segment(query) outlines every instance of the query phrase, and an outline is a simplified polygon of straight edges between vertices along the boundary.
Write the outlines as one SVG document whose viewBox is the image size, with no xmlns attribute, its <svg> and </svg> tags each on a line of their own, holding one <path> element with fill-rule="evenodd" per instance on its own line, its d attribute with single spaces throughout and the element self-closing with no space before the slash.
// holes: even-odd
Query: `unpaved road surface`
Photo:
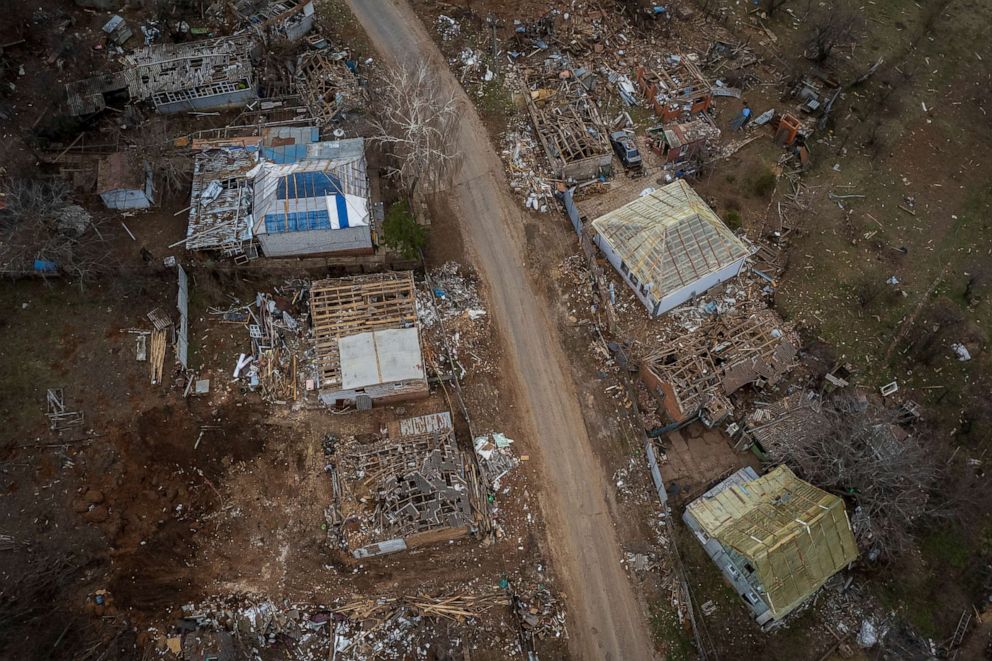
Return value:
<svg viewBox="0 0 992 661">
<path fill-rule="evenodd" d="M 570 651 L 575 658 L 638 661 L 652 659 L 654 652 L 642 610 L 620 562 L 621 555 L 608 504 L 609 485 L 592 448 L 555 324 L 527 278 L 525 263 L 524 218 L 505 181 L 502 165 L 492 148 L 482 122 L 410 6 L 402 0 L 348 0 L 376 48 L 388 62 L 406 64 L 425 60 L 431 63 L 442 85 L 455 90 L 462 112 L 456 140 L 463 159 L 450 192 L 450 204 L 463 228 L 463 233 L 490 292 L 495 320 L 514 369 L 512 378 L 526 427 L 533 431 L 545 481 L 542 486 L 550 546 L 567 595 L 571 618 Z"/>
</svg>

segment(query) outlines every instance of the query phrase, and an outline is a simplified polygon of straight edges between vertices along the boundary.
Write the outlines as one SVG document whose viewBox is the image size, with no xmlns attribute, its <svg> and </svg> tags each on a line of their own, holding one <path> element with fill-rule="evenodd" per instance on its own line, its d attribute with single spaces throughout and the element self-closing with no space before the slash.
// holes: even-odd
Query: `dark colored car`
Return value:
<svg viewBox="0 0 992 661">
<path fill-rule="evenodd" d="M 610 142 L 616 155 L 624 166 L 629 169 L 640 169 L 642 166 L 642 159 L 639 151 L 632 137 L 628 133 L 621 131 L 610 134 Z"/>
</svg>

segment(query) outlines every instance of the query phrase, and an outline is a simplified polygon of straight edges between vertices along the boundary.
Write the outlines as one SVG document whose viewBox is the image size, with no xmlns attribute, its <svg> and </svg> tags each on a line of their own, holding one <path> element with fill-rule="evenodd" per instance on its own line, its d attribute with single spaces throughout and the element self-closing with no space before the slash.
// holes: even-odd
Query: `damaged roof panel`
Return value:
<svg viewBox="0 0 992 661">
<path fill-rule="evenodd" d="M 780 619 L 797 607 L 835 573 L 855 560 L 858 552 L 843 500 L 797 478 L 787 466 L 779 466 L 760 478 L 743 482 L 728 481 L 690 504 L 686 509 L 706 534 L 745 557 L 755 568 L 774 618 Z"/>
<path fill-rule="evenodd" d="M 593 228 L 617 253 L 637 279 L 652 291 L 652 295 L 659 300 L 669 294 L 679 290 L 746 257 L 749 253 L 747 248 L 688 184 L 680 179 L 635 200 L 593 221 Z"/>
</svg>

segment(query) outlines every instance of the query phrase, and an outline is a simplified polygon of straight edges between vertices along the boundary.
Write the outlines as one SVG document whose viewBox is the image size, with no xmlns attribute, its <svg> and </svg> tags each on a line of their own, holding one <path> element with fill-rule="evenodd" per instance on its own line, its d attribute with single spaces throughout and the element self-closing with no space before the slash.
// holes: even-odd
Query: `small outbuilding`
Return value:
<svg viewBox="0 0 992 661">
<path fill-rule="evenodd" d="M 843 500 L 801 480 L 785 465 L 775 468 L 760 478 L 751 466 L 737 471 L 687 506 L 683 519 L 734 588 L 751 610 L 759 624 L 770 626 L 798 608 L 832 576 L 852 563 L 859 555 Z"/>
<path fill-rule="evenodd" d="M 748 249 L 684 180 L 680 179 L 659 189 L 648 192 L 624 206 L 600 217 L 592 222 L 594 242 L 633 290 L 652 316 L 658 316 L 705 292 L 715 286 L 738 275 L 749 253 Z"/>
<path fill-rule="evenodd" d="M 106 207 L 112 209 L 146 209 L 154 203 L 154 185 L 152 171 L 150 165 L 135 155 L 125 152 L 119 152 L 106 157 L 98 163 L 97 191 Z"/>
</svg>

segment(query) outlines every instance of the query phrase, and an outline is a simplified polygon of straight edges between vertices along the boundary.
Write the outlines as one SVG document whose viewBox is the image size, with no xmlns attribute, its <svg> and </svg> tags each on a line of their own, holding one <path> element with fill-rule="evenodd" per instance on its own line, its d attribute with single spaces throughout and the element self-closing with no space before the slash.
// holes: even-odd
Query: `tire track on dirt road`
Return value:
<svg viewBox="0 0 992 661">
<path fill-rule="evenodd" d="M 501 165 L 479 116 L 411 7 L 403 0 L 347 0 L 379 53 L 389 62 L 403 64 L 427 60 L 443 87 L 454 90 L 462 113 L 455 138 L 462 158 L 448 195 L 490 294 L 494 319 L 514 370 L 511 379 L 523 408 L 523 422 L 535 440 L 544 479 L 542 487 L 549 545 L 566 594 L 570 613 L 570 653 L 576 658 L 621 661 L 647 661 L 655 655 L 642 609 L 621 564 L 620 547 L 608 506 L 609 481 L 591 445 L 557 328 L 526 274 L 523 212 L 511 196 Z"/>
</svg>

